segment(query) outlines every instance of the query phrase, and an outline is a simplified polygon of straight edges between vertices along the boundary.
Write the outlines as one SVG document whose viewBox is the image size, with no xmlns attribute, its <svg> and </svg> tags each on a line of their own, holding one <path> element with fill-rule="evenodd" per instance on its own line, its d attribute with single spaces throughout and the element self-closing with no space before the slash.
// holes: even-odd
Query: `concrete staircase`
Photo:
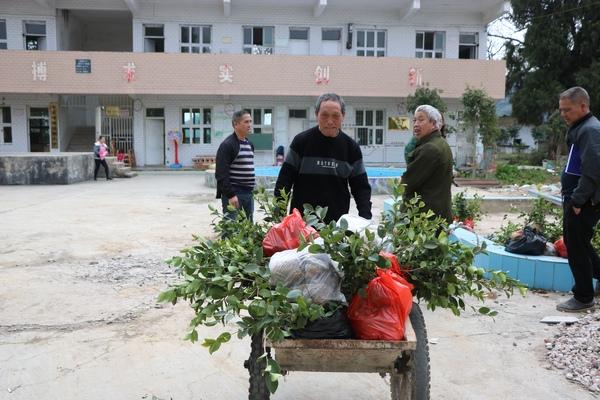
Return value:
<svg viewBox="0 0 600 400">
<path fill-rule="evenodd" d="M 93 127 L 83 126 L 75 128 L 75 130 L 67 148 L 67 152 L 93 152 L 93 146 L 96 140 L 95 135 L 95 128 Z"/>
<path fill-rule="evenodd" d="M 137 176 L 137 173 L 133 171 L 130 166 L 126 166 L 124 162 L 118 161 L 116 156 L 107 156 L 105 159 L 108 165 L 111 177 L 116 178 L 131 178 Z M 104 171 L 104 169 L 101 165 L 98 172 L 98 179 L 105 179 L 106 177 Z"/>
</svg>

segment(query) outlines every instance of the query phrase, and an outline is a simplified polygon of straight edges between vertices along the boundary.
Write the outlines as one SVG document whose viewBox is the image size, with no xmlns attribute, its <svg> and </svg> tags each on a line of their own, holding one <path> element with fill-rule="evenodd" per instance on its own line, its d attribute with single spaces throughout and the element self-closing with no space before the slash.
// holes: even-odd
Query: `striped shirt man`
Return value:
<svg viewBox="0 0 600 400">
<path fill-rule="evenodd" d="M 230 182 L 232 185 L 247 188 L 251 190 L 254 189 L 255 183 L 255 178 L 254 155 L 251 144 L 247 139 L 239 140 L 239 153 L 230 166 Z"/>
</svg>

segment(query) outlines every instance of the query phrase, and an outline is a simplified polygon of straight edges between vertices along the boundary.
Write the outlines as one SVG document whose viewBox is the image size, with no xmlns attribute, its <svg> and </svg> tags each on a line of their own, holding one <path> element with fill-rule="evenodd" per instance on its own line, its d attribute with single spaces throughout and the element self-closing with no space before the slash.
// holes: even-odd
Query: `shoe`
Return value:
<svg viewBox="0 0 600 400">
<path fill-rule="evenodd" d="M 114 178 L 107 178 L 107 180 L 112 180 Z"/>
<path fill-rule="evenodd" d="M 585 303 L 578 301 L 574 297 L 562 303 L 559 303 L 556 307 L 557 311 L 568 312 L 582 312 L 591 309 L 595 306 L 595 302 L 593 300 L 589 303 Z"/>
</svg>

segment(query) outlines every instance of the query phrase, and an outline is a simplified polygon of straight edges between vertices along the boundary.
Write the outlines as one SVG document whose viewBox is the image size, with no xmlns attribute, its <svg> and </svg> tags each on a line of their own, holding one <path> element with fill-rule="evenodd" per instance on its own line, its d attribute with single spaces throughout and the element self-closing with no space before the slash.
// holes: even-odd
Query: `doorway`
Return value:
<svg viewBox="0 0 600 400">
<path fill-rule="evenodd" d="M 48 108 L 29 108 L 29 134 L 30 152 L 49 152 L 50 148 L 49 112 Z"/>
<path fill-rule="evenodd" d="M 160 115 L 164 116 L 164 109 L 146 109 L 145 134 L 146 134 L 145 143 L 145 165 L 165 165 L 165 137 L 164 120 Z"/>
</svg>

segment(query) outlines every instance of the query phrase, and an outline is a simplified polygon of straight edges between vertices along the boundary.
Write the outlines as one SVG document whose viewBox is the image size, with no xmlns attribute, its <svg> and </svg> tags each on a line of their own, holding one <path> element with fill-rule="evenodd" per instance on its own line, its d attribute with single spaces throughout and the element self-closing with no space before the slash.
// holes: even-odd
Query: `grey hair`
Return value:
<svg viewBox="0 0 600 400">
<path fill-rule="evenodd" d="M 428 117 L 429 121 L 434 123 L 436 129 L 441 129 L 443 125 L 442 116 L 440 112 L 434 107 L 430 105 L 421 105 L 416 108 L 414 113 L 415 115 L 419 112 L 423 112 Z"/>
<path fill-rule="evenodd" d="M 589 106 L 590 102 L 590 98 L 587 92 L 584 88 L 576 86 L 578 87 L 572 87 L 564 91 L 559 95 L 559 99 L 562 100 L 566 99 L 574 103 L 583 103 Z"/>
<path fill-rule="evenodd" d="M 232 118 L 232 126 L 235 126 L 235 123 L 239 122 L 243 117 L 243 116 L 247 114 L 251 116 L 250 112 L 248 110 L 244 109 L 242 110 L 240 110 L 233 113 Z"/>
<path fill-rule="evenodd" d="M 336 102 L 340 105 L 342 114 L 345 115 L 345 103 L 343 99 L 338 95 L 334 93 L 325 93 L 321 95 L 318 97 L 315 108 L 315 113 L 317 114 L 319 113 L 321 104 L 326 101 L 332 101 Z"/>
</svg>

